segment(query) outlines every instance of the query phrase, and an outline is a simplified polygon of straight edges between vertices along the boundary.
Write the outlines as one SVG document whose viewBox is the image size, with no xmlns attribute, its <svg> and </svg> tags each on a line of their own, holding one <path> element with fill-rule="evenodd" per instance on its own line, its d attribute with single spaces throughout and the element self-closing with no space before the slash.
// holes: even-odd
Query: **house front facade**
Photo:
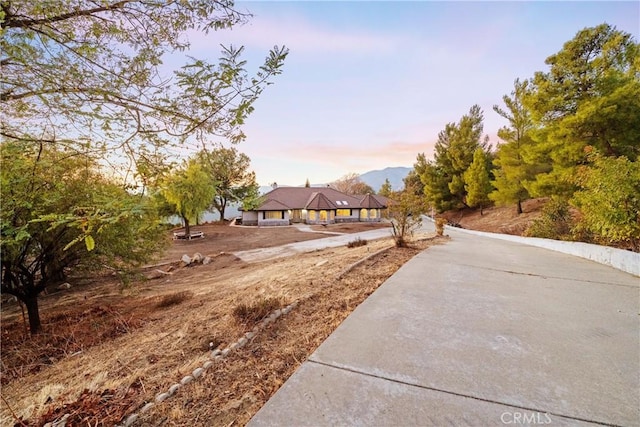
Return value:
<svg viewBox="0 0 640 427">
<path fill-rule="evenodd" d="M 261 205 L 254 209 L 242 212 L 242 224 L 247 225 L 269 226 L 288 225 L 295 223 L 318 224 L 331 224 L 345 222 L 380 222 L 382 211 L 387 208 L 387 199 L 381 196 L 367 194 L 361 196 L 349 195 L 328 187 L 278 187 L 263 196 Z"/>
</svg>

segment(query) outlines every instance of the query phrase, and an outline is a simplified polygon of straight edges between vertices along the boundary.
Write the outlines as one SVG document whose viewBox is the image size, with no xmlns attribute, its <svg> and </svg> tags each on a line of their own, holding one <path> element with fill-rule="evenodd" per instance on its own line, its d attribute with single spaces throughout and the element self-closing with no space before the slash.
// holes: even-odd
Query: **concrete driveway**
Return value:
<svg viewBox="0 0 640 427">
<path fill-rule="evenodd" d="M 445 425 L 640 425 L 640 311 L 638 278 L 591 261 L 525 245 L 464 234 L 452 230 L 450 243 L 429 248 L 406 264 L 348 317 L 252 419 L 249 426 L 307 426 L 342 425 L 356 426 Z"/>
</svg>

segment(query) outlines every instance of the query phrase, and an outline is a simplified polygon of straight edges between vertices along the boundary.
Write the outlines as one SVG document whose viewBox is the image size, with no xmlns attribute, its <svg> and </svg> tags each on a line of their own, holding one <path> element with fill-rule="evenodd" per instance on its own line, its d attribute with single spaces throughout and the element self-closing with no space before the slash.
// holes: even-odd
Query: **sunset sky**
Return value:
<svg viewBox="0 0 640 427">
<path fill-rule="evenodd" d="M 237 147 L 249 156 L 260 184 L 302 185 L 307 178 L 313 183 L 326 183 L 350 172 L 360 173 L 389 166 L 412 166 L 418 153 L 423 152 L 430 158 L 438 133 L 449 122 L 456 122 L 475 102 L 483 108 L 485 119 L 485 131 L 495 143 L 497 129 L 505 124 L 491 107 L 512 91 L 514 78 L 531 78 L 535 71 L 547 71 L 545 59 L 557 51 L 581 29 L 606 22 L 640 39 L 640 2 L 394 2 L 362 1 L 340 2 L 270 2 L 237 2 L 237 8 L 255 15 L 247 25 L 202 37 L 191 37 L 192 56 L 213 59 L 219 57 L 219 44 L 244 45 L 248 69 L 255 70 L 273 45 L 286 45 L 290 50 L 283 72 L 261 96 L 244 129 L 248 139 Z"/>
</svg>

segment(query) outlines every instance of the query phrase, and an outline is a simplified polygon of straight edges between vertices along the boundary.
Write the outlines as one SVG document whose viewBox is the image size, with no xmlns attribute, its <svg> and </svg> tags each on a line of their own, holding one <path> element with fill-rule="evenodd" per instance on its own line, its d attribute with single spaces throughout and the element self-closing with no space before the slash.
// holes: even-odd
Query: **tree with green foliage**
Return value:
<svg viewBox="0 0 640 427">
<path fill-rule="evenodd" d="M 624 156 L 616 157 L 607 157 L 592 151 L 589 155 L 589 166 L 580 166 L 576 178 L 576 182 L 580 189 L 573 195 L 572 202 L 580 211 L 581 215 L 577 226 L 580 231 L 584 230 L 590 233 L 597 242 L 608 245 L 626 246 L 636 252 L 640 252 L 640 161 L 633 162 Z"/>
<path fill-rule="evenodd" d="M 191 234 L 190 226 L 192 222 L 196 222 L 210 205 L 215 193 L 215 184 L 208 173 L 199 161 L 195 159 L 190 159 L 183 164 L 183 166 L 175 171 L 164 180 L 161 193 L 168 202 L 174 206 L 174 213 L 180 216 L 184 222 L 185 232 L 185 237 L 189 238 Z"/>
<path fill-rule="evenodd" d="M 489 194 L 492 188 L 487 167 L 487 160 L 483 148 L 478 148 L 474 153 L 473 162 L 465 172 L 463 176 L 465 184 L 465 191 L 467 192 L 466 203 L 471 208 L 479 207 L 481 215 L 483 215 L 483 208 L 490 203 Z"/>
<path fill-rule="evenodd" d="M 199 153 L 198 157 L 211 179 L 215 186 L 215 194 L 212 200 L 211 205 L 220 213 L 220 221 L 225 220 L 225 210 L 229 203 L 234 203 L 241 202 L 247 197 L 255 192 L 259 187 L 256 181 L 255 173 L 250 170 L 250 159 L 246 154 L 238 152 L 235 147 L 227 148 L 221 147 L 210 150 L 204 150 Z"/>
<path fill-rule="evenodd" d="M 63 284 L 69 273 L 106 266 L 120 272 L 149 260 L 162 246 L 166 239 L 156 214 L 145 197 L 128 193 L 120 183 L 114 182 L 99 173 L 99 167 L 91 156 L 50 144 L 27 142 L 5 141 L 0 144 L 2 161 L 1 176 L 2 200 L 0 207 L 1 227 L 0 242 L 1 270 L 0 293 L 13 295 L 26 306 L 31 334 L 36 334 L 42 330 L 37 296 L 48 287 Z"/>
<path fill-rule="evenodd" d="M 152 1 L 140 0 L 108 0 L 102 1 L 62 0 L 53 2 L 0 1 L 0 64 L 2 68 L 2 86 L 0 96 L 4 119 L 0 132 L 5 139 L 57 144 L 96 156 L 107 156 L 109 161 L 122 163 L 123 154 L 129 157 L 126 173 L 135 173 L 136 163 L 143 162 L 146 167 L 136 173 L 156 174 L 152 160 L 162 159 L 156 151 L 191 138 L 206 139 L 214 134 L 236 143 L 244 138 L 241 126 L 256 100 L 275 75 L 280 74 L 287 50 L 276 46 L 253 77 L 247 74 L 242 56 L 243 48 L 224 47 L 218 63 L 187 57 L 186 63 L 171 76 L 164 73 L 163 60 L 170 52 L 176 57 L 190 48 L 187 33 L 197 31 L 206 35 L 212 31 L 229 28 L 247 21 L 249 16 L 234 9 L 233 1 L 185 0 Z"/>
<path fill-rule="evenodd" d="M 573 39 L 565 43 L 561 51 L 545 59 L 550 68 L 548 72 L 537 72 L 532 80 L 531 93 L 525 99 L 526 105 L 538 127 L 532 134 L 537 158 L 540 163 L 547 163 L 548 171 L 537 174 L 536 180 L 527 187 L 532 196 L 541 196 L 555 194 L 569 197 L 577 188 L 573 179 L 579 166 L 587 162 L 584 149 L 587 145 L 592 146 L 604 155 L 612 157 L 625 156 L 631 161 L 636 161 L 640 153 L 640 72 L 640 46 L 631 35 L 606 24 L 580 30 Z"/>
<path fill-rule="evenodd" d="M 516 203 L 518 215 L 522 213 L 522 202 L 530 197 L 525 184 L 535 179 L 536 173 L 543 171 L 543 166 L 535 164 L 528 152 L 532 143 L 531 132 L 534 128 L 530 113 L 523 103 L 528 91 L 528 82 L 516 79 L 511 96 L 503 95 L 503 100 L 506 110 L 497 105 L 493 106 L 494 111 L 509 122 L 509 126 L 502 127 L 498 132 L 498 137 L 504 142 L 498 145 L 493 163 L 495 167 L 494 172 L 494 180 L 490 183 L 496 188 L 488 197 L 499 205 Z"/>
<path fill-rule="evenodd" d="M 483 137 L 483 114 L 481 109 L 477 104 L 470 108 L 469 113 L 464 115 L 458 123 L 449 123 L 439 134 L 434 149 L 434 161 L 426 163 L 421 179 L 424 186 L 424 191 L 430 204 L 434 206 L 439 212 L 465 205 L 466 197 L 464 178 L 464 173 L 472 163 L 475 150 L 479 148 L 483 149 L 489 158 L 490 148 L 487 136 Z"/>
<path fill-rule="evenodd" d="M 409 187 L 405 187 L 405 189 L 399 192 L 394 192 L 391 196 L 387 211 L 388 216 L 392 225 L 392 234 L 397 247 L 407 247 L 414 231 L 421 225 L 422 215 L 426 212 L 426 208 L 424 196 L 417 193 L 416 189 Z"/>
<path fill-rule="evenodd" d="M 384 182 L 381 186 L 377 194 L 388 198 L 392 195 L 393 191 L 392 186 L 388 178 L 387 179 L 386 177 Z"/>
</svg>

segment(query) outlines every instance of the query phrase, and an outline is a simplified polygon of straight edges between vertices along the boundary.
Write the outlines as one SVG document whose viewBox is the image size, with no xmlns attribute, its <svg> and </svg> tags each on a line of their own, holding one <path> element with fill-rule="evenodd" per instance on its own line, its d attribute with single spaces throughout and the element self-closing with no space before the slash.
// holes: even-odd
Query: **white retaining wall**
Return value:
<svg viewBox="0 0 640 427">
<path fill-rule="evenodd" d="M 492 238 L 510 241 L 548 249 L 588 259 L 603 264 L 608 265 L 636 276 L 640 276 L 640 253 L 604 246 L 579 242 L 560 241 L 548 239 L 529 237 L 525 237 L 503 234 L 484 232 L 446 226 L 446 230 L 457 231 Z"/>
</svg>

